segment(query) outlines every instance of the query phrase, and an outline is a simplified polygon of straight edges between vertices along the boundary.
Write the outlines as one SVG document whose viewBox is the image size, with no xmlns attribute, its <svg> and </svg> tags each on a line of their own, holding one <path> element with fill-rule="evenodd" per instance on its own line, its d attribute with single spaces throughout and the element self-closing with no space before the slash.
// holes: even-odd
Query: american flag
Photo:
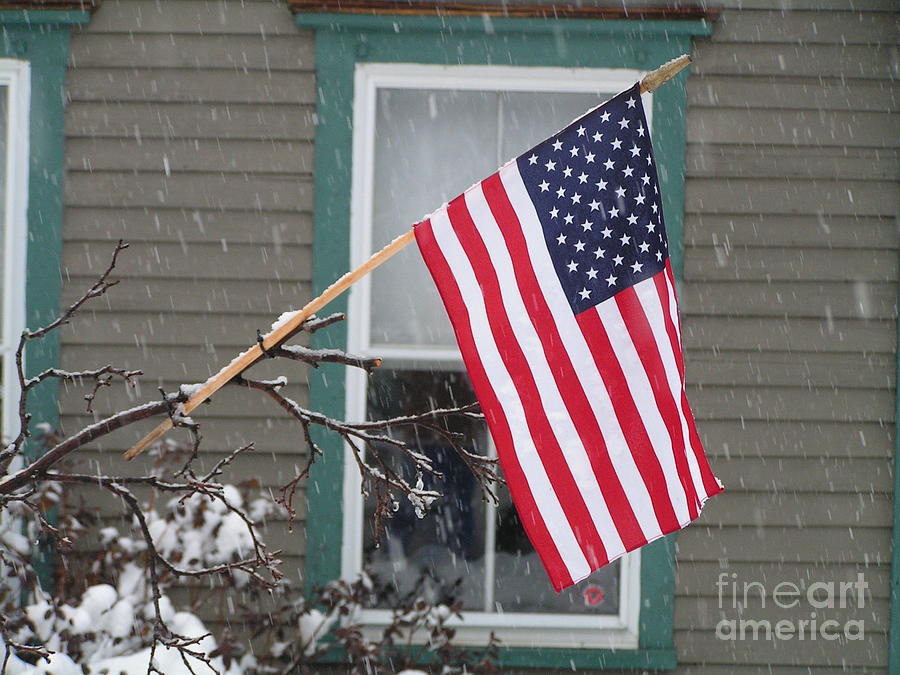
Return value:
<svg viewBox="0 0 900 675">
<path fill-rule="evenodd" d="M 448 311 L 465 364 L 488 423 L 509 488 L 523 524 L 558 592 L 626 553 L 681 528 L 697 517 L 705 501 L 723 489 L 706 461 L 686 396 L 679 320 L 656 168 L 639 89 L 636 84 L 501 168 L 414 226 L 417 243 Z"/>
</svg>

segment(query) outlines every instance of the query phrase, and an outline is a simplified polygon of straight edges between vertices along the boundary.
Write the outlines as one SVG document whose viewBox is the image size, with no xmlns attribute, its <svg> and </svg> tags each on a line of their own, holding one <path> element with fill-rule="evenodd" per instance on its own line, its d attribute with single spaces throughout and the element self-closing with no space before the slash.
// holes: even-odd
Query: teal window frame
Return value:
<svg viewBox="0 0 900 675">
<path fill-rule="evenodd" d="M 63 203 L 65 78 L 72 26 L 86 25 L 92 16 L 88 10 L 0 10 L 0 57 L 30 62 L 30 88 L 26 271 L 25 290 L 25 326 L 34 330 L 55 318 L 60 307 Z M 59 425 L 58 381 L 51 379 L 33 391 L 29 399 L 29 412 L 32 416 L 32 429 L 38 424 L 47 424 L 54 428 Z M 28 345 L 25 364 L 26 376 L 30 377 L 59 363 L 59 341 L 55 332 Z M 41 545 L 36 553 L 35 564 L 43 589 L 53 588 L 55 557 L 50 547 Z M 36 443 L 29 443 L 26 449 L 27 457 L 34 457 L 38 450 Z"/>
<path fill-rule="evenodd" d="M 314 296 L 348 270 L 350 250 L 350 217 L 354 70 L 357 62 L 537 66 L 650 69 L 691 50 L 691 37 L 711 34 L 712 24 L 705 20 L 614 20 L 420 15 L 301 13 L 296 16 L 297 27 L 314 31 L 317 84 L 314 233 L 312 283 Z M 641 607 L 637 650 L 523 648 L 501 648 L 500 665 L 507 667 L 617 668 L 674 669 L 677 665 L 673 634 L 675 543 L 672 535 L 643 548 L 641 564 Z M 341 547 L 334 534 L 343 532 L 342 494 L 344 458 L 340 440 L 320 433 L 315 437 L 325 455 L 314 464 L 308 486 L 305 559 L 305 583 L 308 593 L 341 575 Z M 675 279 L 682 278 L 686 74 L 653 93 L 654 146 L 661 180 Z M 339 366 L 324 366 L 309 375 L 310 405 L 328 415 L 340 418 L 345 413 L 345 377 Z M 339 324 L 312 337 L 316 347 L 347 347 L 346 327 Z M 347 311 L 345 295 L 331 303 L 334 311 Z M 344 656 L 335 649 L 328 658 L 339 662 Z"/>
</svg>

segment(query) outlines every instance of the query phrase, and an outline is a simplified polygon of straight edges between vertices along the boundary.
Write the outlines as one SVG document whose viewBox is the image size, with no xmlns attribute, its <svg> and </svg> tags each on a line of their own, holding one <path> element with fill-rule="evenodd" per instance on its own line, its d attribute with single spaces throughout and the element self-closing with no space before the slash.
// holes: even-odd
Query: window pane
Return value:
<svg viewBox="0 0 900 675">
<path fill-rule="evenodd" d="M 441 585 L 445 588 L 458 584 L 455 596 L 468 609 L 482 610 L 484 604 L 485 505 L 479 485 L 456 454 L 439 435 L 422 430 L 418 434 L 411 430 L 395 435 L 411 443 L 421 452 L 432 458 L 436 469 L 444 475 L 442 479 L 424 475 L 425 486 L 435 488 L 444 494 L 420 521 L 408 501 L 403 500 L 393 518 L 386 522 L 386 532 L 377 548 L 371 528 L 374 500 L 368 497 L 365 505 L 364 566 L 389 590 L 383 606 L 391 606 L 395 601 L 414 590 L 423 578 L 426 592 L 438 593 Z M 476 399 L 466 376 L 462 373 L 381 369 L 373 375 L 368 394 L 368 410 L 370 419 L 390 417 L 440 407 L 450 407 L 472 402 Z M 470 450 L 485 453 L 486 433 L 483 423 L 470 420 L 456 420 L 446 429 L 463 435 Z M 415 482 L 406 462 L 398 462 L 392 468 L 399 471 L 404 465 L 406 478 Z"/>
<path fill-rule="evenodd" d="M 377 250 L 429 213 L 497 168 L 497 142 L 498 96 L 492 92 L 380 89 L 377 98 L 373 203 L 373 250 Z M 371 299 L 371 340 L 372 344 L 455 346 L 452 330 L 436 290 L 417 251 L 411 246 L 388 265 L 384 265 L 373 273 Z"/>
<path fill-rule="evenodd" d="M 529 148 L 560 130 L 592 108 L 613 96 L 616 92 L 605 95 L 578 93 L 527 92 L 502 92 L 503 128 L 501 154 L 504 162 L 523 153 Z"/>
<path fill-rule="evenodd" d="M 515 612 L 617 614 L 619 609 L 619 565 L 617 561 L 599 570 L 583 581 L 557 595 L 547 579 L 541 562 L 525 533 L 507 490 L 501 490 L 497 516 L 495 578 L 494 598 L 496 611 Z"/>
</svg>

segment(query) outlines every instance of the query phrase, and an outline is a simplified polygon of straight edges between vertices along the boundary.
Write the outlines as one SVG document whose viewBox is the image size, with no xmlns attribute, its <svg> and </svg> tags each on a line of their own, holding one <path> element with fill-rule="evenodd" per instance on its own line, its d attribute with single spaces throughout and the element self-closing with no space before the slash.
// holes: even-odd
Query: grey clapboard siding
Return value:
<svg viewBox="0 0 900 675">
<path fill-rule="evenodd" d="M 880 603 L 824 611 L 840 622 L 865 618 L 865 642 L 718 640 L 714 628 L 720 618 L 808 618 L 809 604 L 788 611 L 751 604 L 743 611 L 719 607 L 715 582 L 721 573 L 764 584 L 770 593 L 780 580 L 807 586 L 815 581 L 850 580 L 863 573 L 875 598 L 889 595 L 897 282 L 897 121 L 892 77 L 897 63 L 891 49 L 894 14 L 837 11 L 791 2 L 791 7 L 818 11 L 768 11 L 760 1 L 725 10 L 710 39 L 698 41 L 688 91 L 684 284 L 681 302 L 689 394 L 709 456 L 728 491 L 708 504 L 700 522 L 679 535 L 676 633 L 681 673 L 780 673 L 805 672 L 819 675 L 844 669 L 886 671 L 889 605 Z"/>
<path fill-rule="evenodd" d="M 99 393 L 95 406 L 98 415 L 158 397 L 157 386 L 171 392 L 181 383 L 203 381 L 254 340 L 256 328 L 265 330 L 281 312 L 309 300 L 314 116 L 313 41 L 296 29 L 286 3 L 260 1 L 159 3 L 140 0 L 105 1 L 85 29 L 73 35 L 67 87 L 70 100 L 66 115 L 66 177 L 63 269 L 65 302 L 75 298 L 105 266 L 113 241 L 121 236 L 131 243 L 116 272 L 122 283 L 71 326 L 63 337 L 61 364 L 71 368 L 108 362 L 146 371 L 135 391 L 119 386 Z M 206 464 L 253 440 L 259 454 L 237 461 L 232 481 L 255 477 L 267 489 L 287 482 L 306 462 L 300 432 L 266 396 L 232 389 L 221 393 L 197 414 L 209 453 L 202 460 Z M 153 426 L 149 420 L 135 429 L 112 434 L 83 455 L 91 471 L 146 472 L 149 460 L 125 464 L 119 454 Z M 305 542 L 302 525 L 306 508 L 300 492 L 299 527 L 291 534 L 279 517 L 268 524 L 267 543 L 285 551 L 284 573 L 299 581 Z M 75 430 L 95 420 L 85 412 L 84 390 L 65 387 L 60 398 L 63 429 Z M 285 392 L 302 403 L 307 398 L 305 372 L 301 363 L 280 368 L 291 380 Z M 263 362 L 253 372 L 262 377 L 274 376 L 273 367 Z M 111 515 L 117 510 L 109 503 L 97 505 Z"/>
<path fill-rule="evenodd" d="M 886 0 L 727 0 L 710 39 L 696 41 L 688 91 L 684 284 L 681 293 L 687 379 L 701 437 L 727 492 L 707 505 L 700 521 L 678 537 L 675 625 L 680 675 L 836 675 L 841 672 L 885 673 L 887 653 L 896 321 L 898 169 L 893 3 Z M 122 236 L 135 243 L 122 265 L 124 283 L 65 333 L 61 358 L 65 368 L 111 362 L 147 370 L 138 391 L 104 390 L 96 403 L 100 412 L 157 395 L 155 388 L 206 379 L 285 309 L 309 299 L 312 232 L 315 72 L 313 35 L 296 29 L 282 1 L 274 0 L 153 2 L 149 0 L 105 0 L 88 27 L 72 38 L 66 132 L 65 301 L 73 298 L 104 265 L 111 240 Z M 835 609 L 836 619 L 866 618 L 865 642 L 721 641 L 714 634 L 721 611 L 714 582 L 722 572 L 772 588 L 783 580 L 805 587 L 816 581 L 849 581 L 864 573 L 872 596 L 865 608 Z M 295 427 L 260 399 L 249 405 L 240 391 L 224 391 L 202 411 L 210 463 L 247 440 L 256 440 L 259 450 L 239 466 L 272 488 L 288 477 L 303 460 Z M 122 467 L 117 455 L 135 439 L 135 433 L 118 433 L 85 454 L 92 468 Z M 73 430 L 91 421 L 79 391 L 66 389 L 61 399 L 64 427 Z M 290 575 L 300 575 L 304 542 L 303 531 L 272 533 L 286 552 Z M 743 614 L 750 618 L 805 618 L 810 607 L 793 612 L 750 604 Z M 306 400 L 303 367 L 289 369 L 290 395 Z"/>
</svg>

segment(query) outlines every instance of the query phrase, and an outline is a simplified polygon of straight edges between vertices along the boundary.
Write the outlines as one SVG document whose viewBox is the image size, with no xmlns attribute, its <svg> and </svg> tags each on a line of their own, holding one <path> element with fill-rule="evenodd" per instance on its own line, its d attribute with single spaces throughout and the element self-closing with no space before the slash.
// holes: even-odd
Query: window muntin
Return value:
<svg viewBox="0 0 900 675">
<path fill-rule="evenodd" d="M 351 265 L 355 266 L 445 200 L 451 199 L 510 159 L 640 78 L 640 72 L 623 70 L 357 64 L 355 84 Z M 345 472 L 343 574 L 351 578 L 365 563 L 396 580 L 398 594 L 408 587 L 412 573 L 429 566 L 443 575 L 456 573 L 462 584 L 459 595 L 469 610 L 458 635 L 462 641 L 483 642 L 488 628 L 497 632 L 507 645 L 636 648 L 639 608 L 639 553 L 627 557 L 559 596 L 535 583 L 522 583 L 525 573 L 532 582 L 544 574 L 536 555 L 517 523 L 507 495 L 498 508 L 481 503 L 475 485 L 450 484 L 457 497 L 423 521 L 409 522 L 403 518 L 391 525 L 381 549 L 374 549 L 371 535 L 365 532 L 369 514 L 359 494 L 359 479 L 348 460 Z M 347 384 L 347 411 L 350 418 L 399 413 L 406 389 L 419 393 L 419 408 L 445 395 L 463 402 L 474 399 L 443 307 L 419 255 L 411 247 L 351 290 L 348 347 L 353 351 L 384 356 L 385 366 L 367 385 L 366 376 L 350 372 Z M 492 452 L 485 429 L 473 432 L 475 450 Z M 448 521 L 479 535 L 462 541 L 445 527 Z M 369 610 L 365 619 L 376 623 L 386 618 L 385 610 Z M 442 462 L 452 465 L 439 448 L 431 447 Z M 417 439 L 428 447 L 430 439 Z"/>
<path fill-rule="evenodd" d="M 0 59 L 0 440 L 8 442 L 18 431 L 17 391 L 19 386 L 15 375 L 14 356 L 19 336 L 25 325 L 25 281 L 28 186 L 28 120 L 30 96 L 30 68 L 27 62 L 10 59 Z"/>
</svg>

